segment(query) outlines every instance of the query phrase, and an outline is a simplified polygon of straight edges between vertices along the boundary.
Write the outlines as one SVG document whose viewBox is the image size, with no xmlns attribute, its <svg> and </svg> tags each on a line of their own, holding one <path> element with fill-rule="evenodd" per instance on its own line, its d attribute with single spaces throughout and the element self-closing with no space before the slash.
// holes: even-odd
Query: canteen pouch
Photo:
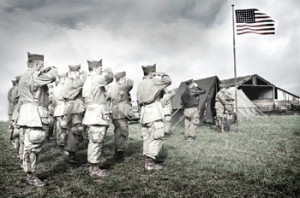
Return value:
<svg viewBox="0 0 300 198">
<path fill-rule="evenodd" d="M 44 130 L 38 129 L 31 129 L 29 132 L 29 141 L 34 144 L 38 144 L 43 142 L 44 141 L 46 136 L 46 132 Z"/>
<path fill-rule="evenodd" d="M 153 133 L 154 139 L 160 139 L 164 137 L 164 124 L 161 120 L 161 122 L 153 122 Z"/>
<path fill-rule="evenodd" d="M 53 119 L 50 115 L 48 111 L 45 107 L 39 106 L 38 107 L 38 111 L 41 121 L 43 125 L 52 125 L 53 123 Z"/>
</svg>

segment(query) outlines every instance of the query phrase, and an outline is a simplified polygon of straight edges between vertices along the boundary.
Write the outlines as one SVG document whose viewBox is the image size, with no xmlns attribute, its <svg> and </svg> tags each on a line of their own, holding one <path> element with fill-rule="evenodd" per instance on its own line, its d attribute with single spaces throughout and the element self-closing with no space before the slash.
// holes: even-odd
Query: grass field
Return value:
<svg viewBox="0 0 300 198">
<path fill-rule="evenodd" d="M 80 166 L 74 166 L 67 164 L 65 158 L 55 146 L 54 140 L 46 143 L 39 159 L 38 172 L 41 179 L 48 184 L 42 188 L 37 188 L 26 184 L 25 174 L 18 166 L 15 152 L 8 140 L 7 122 L 0 123 L 0 151 L 1 155 L 0 162 L 1 167 L 0 188 L 1 197 L 300 197 L 300 116 L 293 116 L 274 116 L 261 118 L 253 122 L 244 122 L 239 124 L 239 132 L 217 133 L 213 127 L 205 126 L 200 126 L 197 132 L 197 139 L 191 143 L 184 141 L 182 132 L 184 128 L 178 127 L 172 131 L 172 135 L 164 139 L 164 145 L 160 158 L 164 167 L 164 171 L 147 173 L 143 171 L 142 141 L 140 135 L 140 126 L 136 124 L 130 126 L 129 144 L 127 154 L 131 158 L 122 162 L 116 162 L 112 159 L 113 151 L 113 127 L 110 127 L 107 135 L 104 152 L 100 165 L 110 170 L 111 176 L 101 179 L 93 179 L 88 176 L 88 163 Z M 79 158 L 83 160 L 86 159 L 86 145 L 82 143 Z"/>
</svg>

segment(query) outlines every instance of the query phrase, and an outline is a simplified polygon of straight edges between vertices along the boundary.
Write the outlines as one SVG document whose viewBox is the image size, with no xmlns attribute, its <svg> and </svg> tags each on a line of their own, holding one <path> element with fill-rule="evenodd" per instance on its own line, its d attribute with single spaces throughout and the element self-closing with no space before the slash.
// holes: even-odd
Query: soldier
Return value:
<svg viewBox="0 0 300 198">
<path fill-rule="evenodd" d="M 83 121 L 83 124 L 87 126 L 87 129 L 89 140 L 87 152 L 88 158 L 88 162 L 90 163 L 89 172 L 90 177 L 99 177 L 108 176 L 109 172 L 105 170 L 101 170 L 98 165 L 102 150 L 104 138 L 108 129 L 110 120 L 109 116 L 109 112 L 108 97 L 105 87 L 107 85 L 113 81 L 113 74 L 111 69 L 105 69 L 102 73 L 102 60 L 98 61 L 88 61 L 89 75 L 86 80 L 83 87 L 83 95 L 85 102 L 86 106 L 86 110 Z"/>
<path fill-rule="evenodd" d="M 200 88 L 197 84 L 193 82 L 193 79 L 191 79 L 185 82 L 187 86 L 186 90 L 182 93 L 181 98 L 181 105 L 182 105 L 184 109 L 185 123 L 185 137 L 189 142 L 193 141 L 196 137 L 195 135 L 195 131 L 200 122 L 199 117 L 199 110 L 198 108 L 200 100 L 200 95 L 204 94 L 206 91 Z"/>
<path fill-rule="evenodd" d="M 53 118 L 51 119 L 55 119 L 53 117 L 54 110 L 53 97 L 53 91 L 54 87 L 53 84 L 49 84 L 48 87 L 48 91 L 49 103 L 48 107 L 49 115 Z M 46 141 L 50 141 L 50 139 L 53 135 L 54 127 L 54 121 L 52 124 L 48 126 L 47 135 L 46 139 L 48 140 Z"/>
<path fill-rule="evenodd" d="M 78 150 L 80 139 L 82 138 L 82 134 L 84 130 L 82 123 L 82 119 L 84 114 L 84 102 L 82 96 L 82 88 L 85 81 L 87 77 L 87 73 L 83 71 L 80 72 L 81 65 L 69 65 L 69 72 L 64 82 L 62 90 L 62 94 L 66 102 L 65 107 L 63 120 L 61 122 L 61 128 L 68 131 L 67 144 L 65 149 L 68 153 L 68 162 L 74 164 L 79 164 L 75 157 L 75 154 Z"/>
<path fill-rule="evenodd" d="M 143 154 L 145 157 L 145 164 L 144 166 L 145 170 L 161 170 L 162 166 L 157 164 L 155 160 L 160 151 L 162 147 L 162 139 L 164 136 L 164 128 L 162 108 L 160 101 L 161 99 L 161 92 L 167 87 L 171 84 L 171 79 L 166 73 L 162 72 L 156 72 L 156 64 L 153 65 L 143 66 L 142 67 L 144 74 L 143 80 L 140 83 L 137 90 L 137 99 L 138 103 L 141 108 L 141 114 L 140 121 L 142 129 L 143 145 Z"/>
<path fill-rule="evenodd" d="M 21 104 L 17 124 L 24 129 L 24 145 L 23 164 L 24 170 L 27 174 L 27 182 L 35 186 L 43 186 L 46 184 L 40 180 L 35 173 L 37 162 L 38 155 L 42 148 L 42 144 L 46 137 L 46 130 L 47 126 L 51 121 L 48 112 L 47 108 L 48 104 L 47 89 L 47 84 L 52 83 L 55 79 L 57 75 L 57 68 L 51 67 L 43 68 L 44 64 L 44 55 L 32 54 L 28 53 L 28 69 L 21 77 L 19 84 L 18 93 L 20 97 L 19 100 Z"/>
<path fill-rule="evenodd" d="M 131 107 L 131 98 L 129 93 L 133 86 L 133 81 L 130 79 L 126 79 L 126 73 L 124 70 L 123 72 L 119 72 L 115 74 L 116 84 L 112 87 L 111 91 L 112 113 L 112 121 L 114 125 L 114 131 L 115 153 L 115 159 L 120 160 L 124 159 L 124 152 L 127 146 L 128 130 L 128 117 L 132 116 Z"/>
<path fill-rule="evenodd" d="M 217 116 L 217 126 L 220 132 L 225 132 L 225 130 L 229 130 L 229 126 L 226 122 L 229 114 L 233 113 L 233 101 L 234 101 L 233 97 L 227 90 L 226 86 L 222 84 L 220 86 L 221 90 L 216 94 L 215 107 L 216 112 Z"/>
<path fill-rule="evenodd" d="M 175 91 L 173 90 L 169 90 L 169 92 L 166 88 L 163 92 L 163 96 L 160 102 L 161 102 L 163 110 L 164 118 L 164 134 L 165 136 L 169 136 L 171 134 L 169 134 L 171 123 L 172 104 L 172 99 L 175 95 Z"/>
<path fill-rule="evenodd" d="M 64 114 L 65 106 L 65 101 L 62 95 L 62 89 L 66 75 L 67 74 L 62 74 L 58 76 L 57 81 L 57 86 L 54 88 L 53 92 L 53 96 L 52 101 L 54 105 L 54 110 L 53 114 L 55 122 L 54 126 L 55 126 L 56 143 L 60 149 L 61 152 L 64 152 L 64 148 L 66 140 L 66 129 L 62 129 L 61 126 L 61 122 L 63 118 Z"/>
<path fill-rule="evenodd" d="M 12 80 L 13 87 L 10 88 L 8 92 L 8 100 L 9 104 L 8 109 L 9 122 L 11 122 L 12 114 L 13 114 L 14 104 L 13 98 L 12 96 L 13 90 L 17 89 L 17 80 L 15 79 L 16 80 Z"/>
</svg>

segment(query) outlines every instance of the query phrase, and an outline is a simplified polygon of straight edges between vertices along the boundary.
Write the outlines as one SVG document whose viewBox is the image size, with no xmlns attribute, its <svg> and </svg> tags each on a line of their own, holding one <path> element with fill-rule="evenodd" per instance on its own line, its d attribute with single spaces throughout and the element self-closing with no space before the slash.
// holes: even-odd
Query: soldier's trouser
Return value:
<svg viewBox="0 0 300 198">
<path fill-rule="evenodd" d="M 216 115 L 217 117 L 218 123 L 217 123 L 220 128 L 223 128 L 223 123 L 225 111 L 224 105 L 220 102 L 218 100 L 215 104 Z"/>
<path fill-rule="evenodd" d="M 22 159 L 24 151 L 24 130 L 25 129 L 21 128 L 19 130 L 19 145 L 18 154 L 20 158 L 21 159 Z"/>
<path fill-rule="evenodd" d="M 186 108 L 184 109 L 185 123 L 185 137 L 195 137 L 195 133 L 198 125 L 199 125 L 199 115 L 198 108 L 196 107 L 189 107 L 191 108 Z"/>
<path fill-rule="evenodd" d="M 171 115 L 165 115 L 164 118 L 164 133 L 167 134 L 169 133 L 171 124 Z"/>
<path fill-rule="evenodd" d="M 24 128 L 24 144 L 23 163 L 23 167 L 25 172 L 28 173 L 34 173 L 36 169 L 38 155 L 42 148 L 42 144 L 46 137 L 46 132 L 44 129 L 40 128 Z"/>
<path fill-rule="evenodd" d="M 125 117 L 124 119 L 113 119 L 113 123 L 115 128 L 114 129 L 114 136 L 115 150 L 118 151 L 123 151 L 125 150 L 127 146 L 128 132 L 128 121 Z"/>
<path fill-rule="evenodd" d="M 106 134 L 107 128 L 106 126 L 102 126 L 98 125 L 100 126 L 89 126 L 87 130 L 88 130 L 88 134 L 89 140 L 87 152 L 87 158 L 89 163 L 99 163 L 99 159 L 102 152 L 102 148 L 104 143 L 104 138 Z"/>
<path fill-rule="evenodd" d="M 79 142 L 82 136 L 83 130 L 82 119 L 82 115 L 80 114 L 72 114 L 70 115 L 65 115 L 63 119 L 67 119 L 66 120 L 68 124 L 68 130 L 67 145 L 65 149 L 66 151 L 71 152 L 78 152 Z"/>
<path fill-rule="evenodd" d="M 142 124 L 142 128 L 143 146 L 143 155 L 155 159 L 156 157 L 159 153 L 162 147 L 162 139 L 164 136 L 164 124 L 162 120 L 158 120 L 160 121 L 155 121 L 150 123 Z"/>
<path fill-rule="evenodd" d="M 56 139 L 57 145 L 62 146 L 64 146 L 66 141 L 66 129 L 63 129 L 61 126 L 61 122 L 63 118 L 61 115 L 60 117 L 56 117 L 55 128 Z"/>
</svg>

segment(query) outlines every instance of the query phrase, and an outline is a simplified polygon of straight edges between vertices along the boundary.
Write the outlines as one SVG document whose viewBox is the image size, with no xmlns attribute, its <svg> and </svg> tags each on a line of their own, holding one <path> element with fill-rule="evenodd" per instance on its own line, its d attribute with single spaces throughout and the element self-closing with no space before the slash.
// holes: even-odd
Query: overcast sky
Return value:
<svg viewBox="0 0 300 198">
<path fill-rule="evenodd" d="M 7 120 L 7 92 L 11 85 L 11 81 L 15 76 L 20 75 L 26 70 L 27 52 L 45 54 L 45 65 L 56 65 L 61 72 L 68 71 L 68 64 L 81 64 L 83 69 L 87 70 L 87 60 L 103 60 L 104 67 L 111 67 L 116 72 L 125 70 L 128 77 L 133 79 L 136 87 L 142 76 L 141 65 L 157 64 L 157 70 L 167 72 L 173 80 L 172 88 L 176 87 L 183 81 L 192 78 L 197 79 L 217 75 L 221 80 L 233 77 L 232 18 L 231 4 L 234 3 L 236 9 L 256 8 L 272 17 L 275 21 L 276 34 L 265 36 L 254 35 L 248 34 L 236 37 L 237 67 L 237 75 L 242 76 L 252 74 L 257 74 L 279 87 L 300 96 L 300 85 L 299 81 L 300 71 L 300 25 L 300 0 L 294 0 L 198 0 L 57 0 L 0 0 L 0 65 L 1 69 L 0 78 L 1 83 L 0 92 L 0 120 Z M 131 92 L 135 99 L 136 88 Z"/>
</svg>

